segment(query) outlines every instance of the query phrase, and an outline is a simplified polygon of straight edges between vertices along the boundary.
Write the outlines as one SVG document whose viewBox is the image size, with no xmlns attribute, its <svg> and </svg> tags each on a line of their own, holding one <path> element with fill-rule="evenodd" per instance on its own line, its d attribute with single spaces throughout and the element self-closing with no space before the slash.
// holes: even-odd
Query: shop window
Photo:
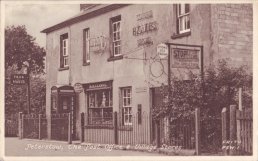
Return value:
<svg viewBox="0 0 258 161">
<path fill-rule="evenodd" d="M 112 90 L 110 89 L 107 89 L 103 90 L 99 90 L 91 91 L 87 92 L 88 107 L 89 119 L 89 124 L 92 125 L 112 125 L 112 115 L 113 111 L 112 104 Z"/>
<path fill-rule="evenodd" d="M 115 57 L 120 56 L 121 54 L 121 17 L 120 15 L 112 18 L 111 19 L 111 29 L 112 45 L 112 56 Z"/>
<path fill-rule="evenodd" d="M 65 68 L 69 67 L 69 53 L 68 49 L 69 51 L 68 46 L 69 46 L 68 39 L 68 34 L 63 34 L 65 35 L 61 35 L 60 38 L 60 68 Z"/>
<path fill-rule="evenodd" d="M 177 4 L 176 7 L 177 15 L 176 13 L 177 17 L 177 28 L 178 34 L 187 33 L 185 32 L 190 32 L 190 17 L 189 19 L 190 11 L 190 5 L 188 4 Z"/>
<path fill-rule="evenodd" d="M 122 121 L 123 125 L 132 125 L 132 94 L 131 94 L 132 92 L 131 87 L 126 87 L 128 88 L 121 88 L 122 102 Z"/>
<path fill-rule="evenodd" d="M 88 28 L 86 29 L 84 29 L 83 32 L 83 65 L 88 65 L 90 62 L 90 46 L 89 48 L 90 44 L 90 29 Z"/>
</svg>

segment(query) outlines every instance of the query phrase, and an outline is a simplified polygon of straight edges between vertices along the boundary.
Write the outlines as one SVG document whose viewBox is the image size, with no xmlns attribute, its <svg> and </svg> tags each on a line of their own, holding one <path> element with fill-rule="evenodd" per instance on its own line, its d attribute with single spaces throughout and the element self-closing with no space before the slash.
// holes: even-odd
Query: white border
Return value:
<svg viewBox="0 0 258 161">
<path fill-rule="evenodd" d="M 257 88 L 258 86 L 256 82 L 258 77 L 257 73 L 258 65 L 258 58 L 257 53 L 258 49 L 257 45 L 258 37 L 258 18 L 257 14 L 258 8 L 258 1 L 254 0 L 233 0 L 235 1 L 217 0 L 210 1 L 204 0 L 198 0 L 194 1 L 186 0 L 165 0 L 159 1 L 151 0 L 147 1 L 127 0 L 113 1 L 109 0 L 87 1 L 74 1 L 70 0 L 56 1 L 41 1 L 37 0 L 33 1 L 9 1 L 5 0 L 1 2 L 1 8 L 0 21 L 1 29 L 0 36 L 1 34 L 0 45 L 1 52 L 0 59 L 0 84 L 1 88 L 0 99 L 0 116 L 1 114 L 0 121 L 0 159 L 9 160 L 13 161 L 20 160 L 26 160 L 30 161 L 41 160 L 77 160 L 75 161 L 83 160 L 93 160 L 91 161 L 99 160 L 104 160 L 108 161 L 118 160 L 124 161 L 125 160 L 149 160 L 147 161 L 166 160 L 180 161 L 187 160 L 206 160 L 213 161 L 217 160 L 230 161 L 249 161 L 247 160 L 258 161 L 257 154 L 258 151 L 257 146 L 258 127 L 257 120 L 257 111 L 258 99 Z M 4 54 L 4 40 L 5 8 L 5 4 L 10 4 L 14 3 L 19 4 L 69 4 L 92 3 L 117 3 L 152 4 L 158 4 L 179 3 L 177 2 L 200 3 L 253 3 L 253 74 L 254 78 L 253 85 L 253 109 L 254 113 L 253 122 L 253 156 L 189 156 L 164 156 L 166 157 L 159 156 L 143 157 L 139 156 L 107 157 L 69 157 L 30 157 L 5 157 L 4 154 L 4 117 Z"/>
</svg>

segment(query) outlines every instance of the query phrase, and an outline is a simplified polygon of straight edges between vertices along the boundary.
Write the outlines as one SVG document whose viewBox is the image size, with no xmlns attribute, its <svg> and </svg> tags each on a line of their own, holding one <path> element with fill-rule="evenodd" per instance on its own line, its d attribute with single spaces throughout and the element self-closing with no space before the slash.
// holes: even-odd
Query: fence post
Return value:
<svg viewBox="0 0 258 161">
<path fill-rule="evenodd" d="M 21 119 L 21 139 L 25 138 L 24 137 L 24 114 L 22 114 Z"/>
<path fill-rule="evenodd" d="M 70 112 L 68 115 L 68 144 L 72 144 L 72 126 L 71 128 L 72 124 L 72 116 Z"/>
<path fill-rule="evenodd" d="M 117 116 L 117 112 L 114 112 L 114 140 L 115 144 L 118 144 L 118 123 Z"/>
<path fill-rule="evenodd" d="M 200 155 L 201 151 L 200 153 L 200 110 L 201 109 L 197 108 L 195 110 L 195 140 L 196 138 L 195 145 L 196 155 Z"/>
<path fill-rule="evenodd" d="M 157 148 L 160 148 L 161 147 L 160 136 L 160 120 L 157 120 L 156 123 L 155 127 L 156 125 L 156 136 Z"/>
<path fill-rule="evenodd" d="M 228 139 L 227 136 L 227 127 L 228 129 L 227 124 L 227 109 L 225 106 L 222 110 L 221 114 L 222 124 L 222 150 L 224 155 L 227 155 L 228 154 L 227 145 L 226 143 Z"/>
<path fill-rule="evenodd" d="M 22 112 L 19 112 L 18 119 L 18 125 L 19 135 L 19 139 L 22 139 Z"/>
<path fill-rule="evenodd" d="M 84 142 L 85 133 L 84 129 L 85 123 L 85 116 L 83 112 L 81 114 L 81 142 Z"/>
<path fill-rule="evenodd" d="M 230 105 L 230 155 L 232 155 L 236 154 L 237 147 L 236 146 L 237 137 L 236 130 L 236 105 Z"/>
<path fill-rule="evenodd" d="M 239 142 L 240 144 L 241 142 L 241 123 L 239 118 L 238 120 L 241 110 L 242 112 L 242 88 L 239 88 L 239 96 L 238 94 L 239 98 L 238 105 L 238 109 L 236 115 L 237 123 L 236 121 L 237 125 L 237 130 L 236 128 L 237 134 L 237 146 L 240 146 Z M 238 154 L 240 154 L 241 150 L 238 150 Z"/>
<path fill-rule="evenodd" d="M 39 121 L 39 140 L 41 140 L 42 139 L 41 132 L 42 120 L 41 122 L 42 114 L 39 114 L 39 119 L 38 117 Z"/>
</svg>

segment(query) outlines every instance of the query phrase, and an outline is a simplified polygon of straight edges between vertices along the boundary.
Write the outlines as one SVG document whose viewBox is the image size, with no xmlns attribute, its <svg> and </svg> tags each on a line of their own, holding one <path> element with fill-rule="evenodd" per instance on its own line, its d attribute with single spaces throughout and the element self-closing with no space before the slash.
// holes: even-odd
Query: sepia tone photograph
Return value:
<svg viewBox="0 0 258 161">
<path fill-rule="evenodd" d="M 70 156 L 94 156 L 98 157 L 113 156 L 143 156 L 156 158 L 182 156 L 219 156 L 221 160 L 225 156 L 253 157 L 255 153 L 253 143 L 256 132 L 253 126 L 253 28 L 254 3 L 205 3 L 176 2 L 152 4 L 144 3 L 94 3 L 90 2 L 80 3 L 20 3 L 1 1 L 2 12 L 1 17 L 4 29 L 4 83 L 4 157 L 55 156 L 61 157 Z"/>
</svg>

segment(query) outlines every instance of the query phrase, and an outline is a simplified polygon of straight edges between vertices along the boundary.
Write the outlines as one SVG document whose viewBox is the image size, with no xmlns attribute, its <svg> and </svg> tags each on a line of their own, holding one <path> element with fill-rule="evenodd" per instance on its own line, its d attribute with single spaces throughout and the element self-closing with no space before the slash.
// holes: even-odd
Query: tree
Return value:
<svg viewBox="0 0 258 161">
<path fill-rule="evenodd" d="M 27 104 L 26 100 L 27 94 L 26 89 L 26 85 L 19 85 L 21 86 L 11 84 L 10 79 L 11 75 L 14 74 L 21 73 L 22 65 L 26 60 L 29 64 L 30 71 L 31 93 L 31 107 L 33 112 L 39 112 L 39 107 L 45 104 L 45 89 L 44 66 L 44 58 L 46 54 L 45 49 L 41 47 L 35 42 L 35 38 L 28 34 L 26 30 L 25 26 L 12 26 L 10 27 L 6 27 L 5 32 L 5 113 L 9 114 L 10 113 L 16 113 L 20 111 L 26 112 L 25 111 Z"/>
</svg>

